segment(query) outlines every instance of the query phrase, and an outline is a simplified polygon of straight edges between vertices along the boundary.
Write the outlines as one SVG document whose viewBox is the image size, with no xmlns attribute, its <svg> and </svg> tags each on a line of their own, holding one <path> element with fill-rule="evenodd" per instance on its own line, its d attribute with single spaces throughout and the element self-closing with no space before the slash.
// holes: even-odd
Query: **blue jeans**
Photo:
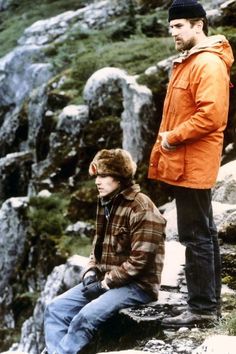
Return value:
<svg viewBox="0 0 236 354">
<path fill-rule="evenodd" d="M 51 303 L 45 309 L 44 323 L 45 339 L 47 350 L 49 354 L 57 353 L 58 354 L 75 354 L 81 351 L 91 340 L 98 329 L 104 322 L 110 318 L 121 309 L 135 305 L 147 303 L 151 301 L 151 297 L 134 283 L 118 288 L 110 289 L 99 297 L 91 302 L 85 297 L 81 291 L 83 286 L 81 282 L 80 284 L 53 299 Z"/>
<path fill-rule="evenodd" d="M 186 246 L 185 262 L 185 271 L 188 293 L 188 304 L 191 311 L 200 313 L 215 312 L 220 305 L 221 285 L 221 263 L 217 230 L 213 218 L 211 199 L 211 189 L 193 189 L 181 187 L 174 187 L 174 195 L 176 200 L 177 214 L 177 222 L 179 238 L 180 242 Z"/>
</svg>

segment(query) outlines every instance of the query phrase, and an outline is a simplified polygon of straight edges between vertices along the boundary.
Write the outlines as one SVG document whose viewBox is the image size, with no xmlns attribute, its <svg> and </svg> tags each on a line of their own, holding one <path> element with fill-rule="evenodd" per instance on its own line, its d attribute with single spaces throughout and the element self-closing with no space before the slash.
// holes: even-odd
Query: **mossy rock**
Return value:
<svg viewBox="0 0 236 354">
<path fill-rule="evenodd" d="M 76 192 L 72 194 L 70 202 L 68 208 L 67 217 L 73 222 L 77 222 L 78 220 L 82 220 L 86 221 L 91 220 L 95 220 L 96 213 L 97 199 L 97 189 L 95 185 L 93 180 L 88 180 L 83 182 Z"/>
<path fill-rule="evenodd" d="M 47 93 L 48 97 L 48 108 L 52 110 L 53 111 L 64 108 L 73 98 L 67 92 L 60 90 L 52 90 Z"/>
<path fill-rule="evenodd" d="M 231 245 L 227 251 L 222 250 L 222 256 L 221 254 L 222 262 L 222 282 L 227 285 L 236 290 L 236 250 L 235 246 L 233 246 Z"/>
<path fill-rule="evenodd" d="M 120 117 L 114 116 L 106 116 L 108 117 L 103 117 L 97 120 L 92 122 L 85 127 L 84 131 L 84 135 L 83 137 L 84 143 L 87 147 L 92 148 L 97 151 L 104 148 L 108 148 L 109 149 L 114 148 L 121 147 L 122 143 L 122 130 L 120 124 L 121 120 Z"/>
</svg>

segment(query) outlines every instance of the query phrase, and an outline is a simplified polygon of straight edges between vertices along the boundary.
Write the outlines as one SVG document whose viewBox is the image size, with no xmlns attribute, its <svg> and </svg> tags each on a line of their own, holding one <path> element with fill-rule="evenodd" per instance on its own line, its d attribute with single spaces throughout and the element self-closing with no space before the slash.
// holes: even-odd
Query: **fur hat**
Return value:
<svg viewBox="0 0 236 354">
<path fill-rule="evenodd" d="M 202 18 L 206 17 L 206 13 L 202 5 L 195 0 L 174 0 L 169 10 L 169 19 L 168 17 L 169 23 L 171 20 L 178 19 L 201 18 Z"/>
<path fill-rule="evenodd" d="M 136 163 L 133 160 L 129 152 L 122 149 L 119 148 L 115 149 L 109 149 L 111 150 L 104 149 L 98 152 L 95 156 L 90 164 L 89 169 L 89 173 L 91 176 L 95 176 L 99 174 L 108 175 L 117 177 L 121 177 L 127 179 L 134 177 L 137 167 Z"/>
</svg>

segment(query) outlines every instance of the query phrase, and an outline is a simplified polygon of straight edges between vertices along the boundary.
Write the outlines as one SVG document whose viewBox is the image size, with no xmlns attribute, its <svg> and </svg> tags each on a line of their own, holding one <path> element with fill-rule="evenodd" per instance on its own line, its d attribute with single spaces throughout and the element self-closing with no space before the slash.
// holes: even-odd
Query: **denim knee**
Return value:
<svg viewBox="0 0 236 354">
<path fill-rule="evenodd" d="M 62 319 L 65 321 L 66 321 L 66 317 L 62 310 L 61 309 L 60 300 L 56 297 L 48 304 L 47 305 L 44 312 L 44 319 L 46 323 L 49 318 L 53 318 Z M 68 318 L 69 322 L 71 319 Z"/>
</svg>

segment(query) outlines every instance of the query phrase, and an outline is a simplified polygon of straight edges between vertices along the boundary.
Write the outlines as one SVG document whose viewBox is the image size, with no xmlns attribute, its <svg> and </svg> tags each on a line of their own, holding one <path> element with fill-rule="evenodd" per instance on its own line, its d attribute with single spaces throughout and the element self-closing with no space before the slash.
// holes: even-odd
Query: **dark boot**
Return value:
<svg viewBox="0 0 236 354">
<path fill-rule="evenodd" d="M 217 320 L 217 316 L 215 313 L 205 314 L 200 314 L 194 313 L 188 310 L 187 310 L 177 316 L 166 318 L 163 319 L 161 325 L 165 328 L 172 328 L 189 327 L 193 327 L 199 325 L 212 325 L 216 324 Z"/>
</svg>

